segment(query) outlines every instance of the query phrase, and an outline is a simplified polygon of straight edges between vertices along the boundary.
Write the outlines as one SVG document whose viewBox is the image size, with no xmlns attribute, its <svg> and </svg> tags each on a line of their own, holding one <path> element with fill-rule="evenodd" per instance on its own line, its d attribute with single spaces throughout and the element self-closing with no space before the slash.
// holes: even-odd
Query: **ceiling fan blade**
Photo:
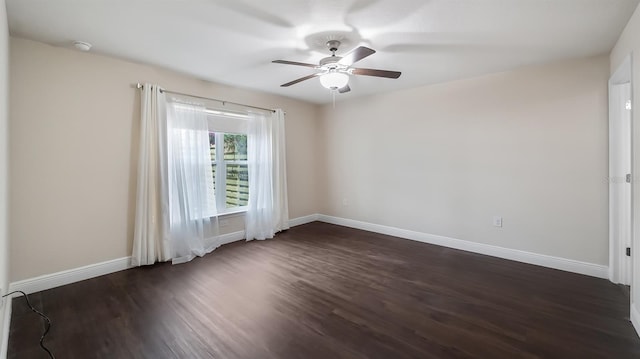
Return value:
<svg viewBox="0 0 640 359">
<path fill-rule="evenodd" d="M 361 46 L 356 48 L 342 57 L 338 64 L 348 66 L 350 66 L 356 62 L 361 60 L 371 55 L 376 52 L 376 51 L 367 47 Z"/>
<path fill-rule="evenodd" d="M 283 60 L 275 60 L 271 62 L 274 63 L 284 64 L 291 65 L 302 66 L 316 68 L 319 66 L 312 64 L 304 63 L 291 61 Z"/>
<path fill-rule="evenodd" d="M 351 90 L 348 84 L 338 90 L 339 93 L 345 93 L 351 91 Z"/>
<path fill-rule="evenodd" d="M 358 68 L 352 68 L 352 74 L 357 75 L 371 76 L 380 77 L 391 78 L 396 79 L 400 77 L 401 73 L 402 72 L 383 70 L 374 69 Z"/>
<path fill-rule="evenodd" d="M 298 83 L 304 81 L 318 76 L 320 74 L 312 74 L 292 81 L 281 85 L 281 87 L 287 87 Z"/>
</svg>

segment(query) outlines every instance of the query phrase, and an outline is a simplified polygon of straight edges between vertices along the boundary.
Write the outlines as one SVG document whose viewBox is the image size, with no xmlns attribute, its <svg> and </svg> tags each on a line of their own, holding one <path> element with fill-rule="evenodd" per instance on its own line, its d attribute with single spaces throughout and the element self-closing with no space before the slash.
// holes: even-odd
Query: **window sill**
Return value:
<svg viewBox="0 0 640 359">
<path fill-rule="evenodd" d="M 220 213 L 218 213 L 217 217 L 232 217 L 236 216 L 243 215 L 247 212 L 247 208 L 245 207 L 241 207 L 243 208 L 238 208 L 227 211 Z"/>
</svg>

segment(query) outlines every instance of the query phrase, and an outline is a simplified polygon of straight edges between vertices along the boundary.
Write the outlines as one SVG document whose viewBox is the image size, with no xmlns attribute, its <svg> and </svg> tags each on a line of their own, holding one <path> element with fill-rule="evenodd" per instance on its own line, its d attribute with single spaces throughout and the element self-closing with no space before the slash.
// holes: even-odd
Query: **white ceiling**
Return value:
<svg viewBox="0 0 640 359">
<path fill-rule="evenodd" d="M 71 48 L 73 39 L 93 43 L 93 52 L 161 66 L 211 81 L 278 94 L 317 103 L 331 102 L 331 97 L 315 78 L 284 89 L 278 85 L 314 72 L 311 68 L 272 64 L 275 59 L 315 63 L 329 54 L 324 45 L 327 39 L 338 38 L 346 42 L 337 56 L 360 44 L 378 51 L 355 66 L 402 71 L 402 76 L 396 80 L 358 76 L 350 79 L 351 92 L 337 96 L 344 98 L 442 82 L 566 58 L 596 55 L 609 52 L 640 0 L 261 0 L 6 0 L 11 35 Z"/>
</svg>

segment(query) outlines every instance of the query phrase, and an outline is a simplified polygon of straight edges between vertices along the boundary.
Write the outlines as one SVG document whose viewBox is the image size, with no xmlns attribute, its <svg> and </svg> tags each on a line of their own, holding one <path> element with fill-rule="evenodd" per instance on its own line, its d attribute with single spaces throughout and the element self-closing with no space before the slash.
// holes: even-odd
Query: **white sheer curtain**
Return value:
<svg viewBox="0 0 640 359">
<path fill-rule="evenodd" d="M 250 114 L 247 142 L 249 182 L 249 198 L 248 209 L 245 217 L 246 239 L 251 240 L 255 239 L 262 240 L 274 237 L 275 233 L 289 228 L 286 172 L 284 114 L 282 110 L 278 109 L 270 116 L 255 114 Z"/>
<path fill-rule="evenodd" d="M 208 120 L 206 110 L 203 106 L 172 101 L 168 103 L 157 85 L 145 84 L 142 93 L 140 144 L 136 215 L 132 261 L 133 265 L 146 265 L 170 260 L 174 263 L 181 263 L 210 252 L 222 244 L 220 238 L 210 150 Z M 269 116 L 250 114 L 248 122 L 247 145 L 249 180 L 249 203 L 245 219 L 247 240 L 272 238 L 276 232 L 289 228 L 285 155 L 284 113 L 281 109 Z"/>
<path fill-rule="evenodd" d="M 144 84 L 141 99 L 141 119 L 136 207 L 136 214 L 132 258 L 132 265 L 148 265 L 160 261 L 165 261 L 171 258 L 169 243 L 169 204 L 168 199 L 166 162 L 167 164 L 165 98 L 158 85 Z"/>
<path fill-rule="evenodd" d="M 197 256 L 203 256 L 216 248 L 221 244 L 217 241 L 218 229 L 218 222 L 213 191 L 213 180 L 207 117 L 204 107 L 174 102 L 169 104 L 167 120 L 168 126 L 168 159 L 170 218 L 170 240 L 172 252 L 171 257 L 174 264 L 188 261 Z"/>
</svg>

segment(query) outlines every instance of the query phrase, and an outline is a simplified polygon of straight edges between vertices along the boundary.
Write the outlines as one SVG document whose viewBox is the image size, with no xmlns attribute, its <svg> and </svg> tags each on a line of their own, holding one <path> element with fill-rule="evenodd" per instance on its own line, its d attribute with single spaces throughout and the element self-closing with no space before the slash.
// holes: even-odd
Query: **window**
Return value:
<svg viewBox="0 0 640 359">
<path fill-rule="evenodd" d="M 215 203 L 218 213 L 233 212 L 244 209 L 248 203 L 249 189 L 247 155 L 247 135 L 238 133 L 210 132 L 209 135 L 211 163 L 213 178 L 213 192 L 215 195 Z"/>
</svg>

